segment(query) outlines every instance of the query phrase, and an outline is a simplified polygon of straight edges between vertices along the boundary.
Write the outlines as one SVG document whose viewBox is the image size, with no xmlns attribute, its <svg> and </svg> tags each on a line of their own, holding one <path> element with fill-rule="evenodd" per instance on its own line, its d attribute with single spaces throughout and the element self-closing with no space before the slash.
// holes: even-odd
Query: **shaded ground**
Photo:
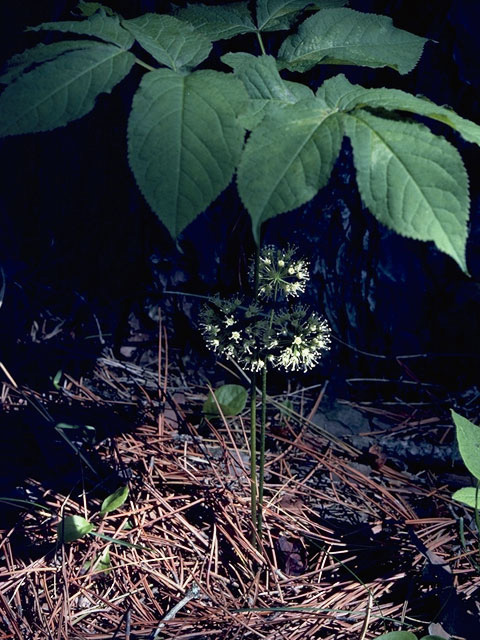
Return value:
<svg viewBox="0 0 480 640">
<path fill-rule="evenodd" d="M 385 630 L 403 629 L 473 640 L 478 637 L 479 593 L 478 542 L 472 513 L 451 500 L 452 490 L 470 483 L 456 454 L 448 406 L 454 402 L 473 418 L 478 414 L 479 392 L 475 389 L 441 400 L 425 382 L 421 401 L 409 405 L 390 398 L 386 403 L 328 395 L 328 384 L 318 384 L 270 397 L 269 409 L 265 520 L 265 535 L 258 549 L 251 543 L 249 507 L 249 414 L 207 422 L 200 411 L 208 390 L 200 378 L 188 379 L 168 341 L 166 327 L 160 326 L 160 344 L 143 333 L 133 317 L 131 341 L 116 357 L 106 346 L 88 377 L 59 374 L 46 394 L 18 386 L 5 369 L 2 392 L 4 432 L 7 436 L 2 450 L 5 478 L 1 494 L 10 498 L 2 519 L 1 622 L 4 638 L 28 639 L 75 638 L 260 638 L 297 640 L 304 637 L 353 640 L 375 637 Z M 103 538 L 91 535 L 60 548 L 56 542 L 56 527 L 61 515 L 80 515 L 92 521 Z M 102 499 L 126 483 L 130 499 L 116 512 L 100 517 Z M 68 442 L 54 428 L 59 422 L 77 427 L 66 431 Z M 245 383 L 241 373 L 231 369 L 224 379 Z M 294 411 L 288 418 L 279 407 L 288 398 Z M 97 562 L 108 550 L 111 564 L 106 571 Z M 170 620 L 167 615 L 180 603 L 182 607 Z"/>
</svg>

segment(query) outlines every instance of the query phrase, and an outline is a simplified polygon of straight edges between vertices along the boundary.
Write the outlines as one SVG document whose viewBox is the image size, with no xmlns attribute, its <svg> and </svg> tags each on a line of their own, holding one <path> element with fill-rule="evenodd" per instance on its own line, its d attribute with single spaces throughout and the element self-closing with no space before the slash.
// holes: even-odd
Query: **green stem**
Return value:
<svg viewBox="0 0 480 640">
<path fill-rule="evenodd" d="M 256 31 L 257 38 L 259 42 L 262 55 L 266 55 L 266 51 L 264 47 L 263 41 L 261 35 L 262 34 L 258 31 Z"/>
<path fill-rule="evenodd" d="M 255 548 L 257 545 L 256 533 L 258 524 L 257 517 L 257 485 L 256 462 L 256 440 L 257 436 L 256 429 L 256 384 L 257 378 L 256 374 L 252 372 L 251 383 L 251 419 L 250 442 L 250 467 L 251 489 L 251 508 L 252 530 L 252 544 Z M 260 251 L 257 244 L 255 253 L 254 274 L 254 297 L 256 300 L 258 296 L 259 278 L 259 261 Z"/>
<path fill-rule="evenodd" d="M 135 58 L 135 63 L 141 66 L 150 71 L 155 71 L 156 69 L 147 63 L 138 58 Z"/>
<path fill-rule="evenodd" d="M 253 372 L 251 382 L 251 418 L 250 441 L 250 457 L 251 501 L 252 536 L 252 545 L 256 547 L 257 546 L 256 535 L 256 530 L 258 525 L 257 516 L 257 485 L 256 462 L 256 436 L 257 438 L 256 429 L 256 374 Z"/>
<path fill-rule="evenodd" d="M 267 395 L 266 391 L 267 385 L 267 369 L 265 365 L 262 371 L 262 381 L 261 412 L 261 422 L 260 445 L 260 455 L 259 478 L 259 490 L 258 505 L 257 528 L 260 539 L 262 537 L 263 515 L 264 480 L 265 458 L 265 433 L 266 417 Z"/>
</svg>

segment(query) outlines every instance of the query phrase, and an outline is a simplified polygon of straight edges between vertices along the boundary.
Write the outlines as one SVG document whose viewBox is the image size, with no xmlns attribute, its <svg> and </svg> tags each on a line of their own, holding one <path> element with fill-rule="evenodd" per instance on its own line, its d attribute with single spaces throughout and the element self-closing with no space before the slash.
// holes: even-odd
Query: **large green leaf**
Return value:
<svg viewBox="0 0 480 640">
<path fill-rule="evenodd" d="M 280 63 L 292 71 L 306 71 L 318 64 L 349 64 L 373 67 L 391 67 L 403 74 L 412 70 L 421 56 L 426 39 L 394 27 L 391 19 L 385 16 L 363 13 L 345 8 L 334 8 L 320 11 L 303 22 L 296 33 L 286 38 L 279 51 Z"/>
<path fill-rule="evenodd" d="M 231 38 L 239 34 L 256 31 L 248 6 L 248 2 L 235 2 L 228 5 L 209 6 L 201 4 L 189 4 L 187 8 L 179 10 L 176 15 L 179 19 L 187 21 L 208 38 L 213 41 Z"/>
<path fill-rule="evenodd" d="M 21 53 L 15 55 L 6 62 L 4 72 L 0 78 L 0 83 L 4 84 L 8 84 L 12 82 L 35 66 L 54 59 L 63 54 L 69 52 L 90 47 L 92 43 L 88 41 L 77 40 L 79 41 L 63 41 L 46 45 L 41 43 L 36 46 Z"/>
<path fill-rule="evenodd" d="M 86 41 L 82 49 L 67 52 L 45 63 L 22 75 L 5 89 L 0 96 L 0 136 L 14 135 L 53 130 L 85 115 L 94 107 L 97 96 L 102 93 L 108 92 L 127 75 L 135 61 L 134 55 L 114 45 Z"/>
<path fill-rule="evenodd" d="M 230 182 L 243 146 L 244 130 L 237 121 L 237 103 L 249 99 L 241 82 L 232 75 L 206 70 L 183 75 L 167 69 L 161 69 L 145 75 L 134 98 L 128 126 L 129 162 L 139 187 L 147 201 L 174 238 L 210 204 Z"/>
<path fill-rule="evenodd" d="M 384 88 L 374 89 L 366 89 L 359 85 L 352 85 L 342 73 L 324 82 L 317 92 L 332 108 L 337 108 L 343 111 L 350 111 L 361 107 L 380 108 L 388 110 L 405 111 L 428 117 L 446 124 L 458 131 L 465 140 L 480 145 L 480 126 L 458 115 L 451 109 L 437 105 L 425 98 L 414 96 L 401 90 Z"/>
<path fill-rule="evenodd" d="M 256 12 L 258 31 L 269 31 L 289 29 L 299 12 L 313 4 L 312 0 L 257 0 L 257 5 Z M 328 4 L 328 1 L 321 4 Z M 338 6 L 337 2 L 334 6 Z"/>
<path fill-rule="evenodd" d="M 427 127 L 416 123 L 402 122 L 377 117 L 363 110 L 359 110 L 343 116 L 346 122 L 346 131 L 352 142 L 358 184 L 362 200 L 378 220 L 398 233 L 407 237 L 425 241 L 432 240 L 438 249 L 448 254 L 466 271 L 465 250 L 469 206 L 468 177 L 461 158 L 456 149 L 443 138 L 433 135 Z"/>
<path fill-rule="evenodd" d="M 328 181 L 335 161 L 340 150 L 343 133 L 341 115 L 325 109 L 321 103 L 314 98 L 270 110 L 269 114 L 252 133 L 246 145 L 238 170 L 238 187 L 240 196 L 252 219 L 254 238 L 259 242 L 261 224 L 266 220 L 281 213 L 291 210 L 310 200 Z"/>
<path fill-rule="evenodd" d="M 198 65 L 209 55 L 211 48 L 211 41 L 197 31 L 193 25 L 168 15 L 162 15 L 150 13 L 131 20 L 125 20 L 121 23 L 133 34 L 138 43 L 160 63 L 174 70 L 189 69 Z"/>
<path fill-rule="evenodd" d="M 129 49 L 133 44 L 134 38 L 127 30 L 122 27 L 118 16 L 108 16 L 101 12 L 92 14 L 88 19 L 77 21 L 51 22 L 43 23 L 37 26 L 27 28 L 31 31 L 40 31 L 44 30 L 66 32 L 93 36 L 110 43 L 116 44 L 125 49 Z"/>
<path fill-rule="evenodd" d="M 277 105 L 294 103 L 301 99 L 313 98 L 313 92 L 305 85 L 298 83 L 283 80 L 279 74 L 275 59 L 271 56 L 263 56 L 257 57 L 247 53 L 228 53 L 221 58 L 224 63 L 232 67 L 236 76 L 242 81 L 250 98 L 241 116 L 241 122 L 247 129 L 251 130 L 255 128 L 269 110 Z"/>
<path fill-rule="evenodd" d="M 454 423 L 456 427 L 456 432 L 459 449 L 461 455 L 464 463 L 470 473 L 480 480 L 480 428 L 467 419 L 452 410 L 451 412 Z"/>
</svg>

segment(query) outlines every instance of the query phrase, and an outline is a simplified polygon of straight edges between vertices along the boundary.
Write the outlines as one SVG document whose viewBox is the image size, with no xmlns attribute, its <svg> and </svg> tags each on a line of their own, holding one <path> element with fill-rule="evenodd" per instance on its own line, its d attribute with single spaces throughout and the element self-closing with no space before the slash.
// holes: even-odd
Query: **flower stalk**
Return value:
<svg viewBox="0 0 480 640">
<path fill-rule="evenodd" d="M 268 245 L 257 251 L 250 269 L 254 300 L 249 301 L 237 296 L 229 299 L 214 298 L 202 309 L 200 326 L 208 346 L 217 354 L 234 360 L 245 369 L 251 372 L 251 431 L 250 436 L 251 470 L 250 478 L 251 496 L 252 542 L 256 543 L 262 537 L 265 464 L 265 445 L 267 410 L 267 381 L 268 369 L 277 368 L 286 371 L 306 371 L 317 365 L 330 343 L 330 329 L 325 319 L 305 306 L 297 303 L 292 305 L 290 301 L 305 292 L 307 282 L 309 277 L 307 260 L 296 258 L 296 248 L 290 247 L 284 251 Z M 258 483 L 257 473 L 257 374 L 261 374 L 261 398 Z"/>
</svg>

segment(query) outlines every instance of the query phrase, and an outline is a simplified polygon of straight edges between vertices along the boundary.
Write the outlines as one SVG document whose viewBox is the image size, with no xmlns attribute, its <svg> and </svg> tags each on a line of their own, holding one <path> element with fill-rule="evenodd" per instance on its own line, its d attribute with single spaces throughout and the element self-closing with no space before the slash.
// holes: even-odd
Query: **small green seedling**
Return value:
<svg viewBox="0 0 480 640">
<path fill-rule="evenodd" d="M 471 487 L 463 488 L 455 492 L 452 497 L 456 500 L 465 504 L 477 510 L 480 508 L 480 493 L 478 484 L 480 481 L 480 428 L 468 420 L 452 410 L 451 412 L 454 423 L 456 427 L 456 433 L 460 454 L 464 463 L 468 470 L 477 480 L 477 487 Z"/>
<path fill-rule="evenodd" d="M 97 535 L 94 530 L 94 525 L 83 517 L 78 515 L 65 516 L 57 525 L 57 536 L 59 544 L 69 543 L 82 538 L 89 534 Z M 102 516 L 119 508 L 124 504 L 128 496 L 129 491 L 127 486 L 122 486 L 104 500 L 101 507 L 100 514 Z M 118 541 L 111 539 L 114 542 L 121 544 L 122 541 Z"/>
<path fill-rule="evenodd" d="M 220 407 L 221 411 L 224 416 L 235 416 L 243 412 L 245 408 L 248 394 L 246 389 L 242 386 L 234 384 L 227 384 L 216 389 L 214 393 L 216 402 L 211 392 L 203 406 L 203 413 L 208 418 L 215 417 L 219 415 L 218 407 Z"/>
</svg>

